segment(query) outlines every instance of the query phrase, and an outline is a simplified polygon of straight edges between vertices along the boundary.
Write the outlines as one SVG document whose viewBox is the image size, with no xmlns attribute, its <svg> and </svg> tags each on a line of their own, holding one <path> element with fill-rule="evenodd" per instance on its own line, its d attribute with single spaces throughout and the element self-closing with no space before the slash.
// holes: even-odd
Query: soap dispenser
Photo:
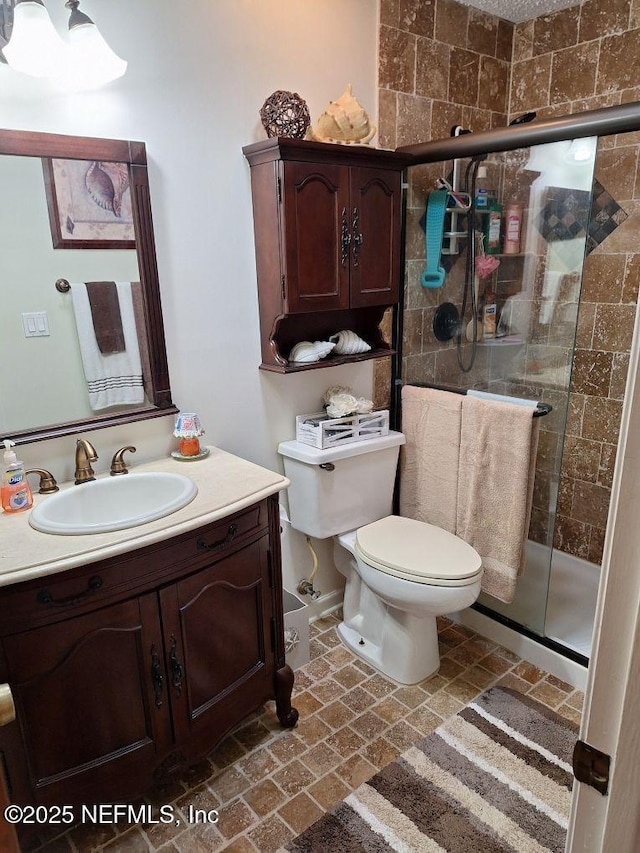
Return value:
<svg viewBox="0 0 640 853">
<path fill-rule="evenodd" d="M 14 513 L 29 509 L 33 503 L 33 495 L 25 474 L 24 463 L 17 459 L 16 453 L 10 449 L 16 444 L 7 438 L 3 441 L 4 447 L 2 481 L 0 489 L 0 500 L 3 510 L 7 513 Z"/>
</svg>

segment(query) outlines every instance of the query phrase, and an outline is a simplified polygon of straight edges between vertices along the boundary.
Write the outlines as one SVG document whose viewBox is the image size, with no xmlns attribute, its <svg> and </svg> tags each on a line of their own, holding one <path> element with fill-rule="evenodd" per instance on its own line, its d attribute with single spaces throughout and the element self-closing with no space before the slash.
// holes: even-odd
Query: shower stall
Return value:
<svg viewBox="0 0 640 853">
<path fill-rule="evenodd" d="M 588 662 L 609 503 L 640 276 L 635 230 L 624 224 L 633 210 L 637 139 L 631 132 L 640 128 L 640 104 L 634 103 L 476 133 L 456 133 L 452 138 L 399 148 L 413 159 L 407 171 L 407 191 L 404 304 L 396 317 L 394 333 L 397 352 L 391 407 L 400 414 L 400 386 L 410 384 L 458 390 L 473 388 L 547 404 L 552 411 L 541 419 L 526 572 L 520 580 L 515 600 L 508 606 L 484 594 L 475 606 L 482 612 L 582 663 Z M 446 273 L 441 287 L 424 286 L 424 269 L 435 236 L 427 221 L 429 195 L 442 187 L 451 190 L 442 227 L 440 262 Z M 460 203 L 478 196 L 478 175 L 490 204 L 464 212 Z M 499 238 L 488 241 L 489 209 L 500 226 Z M 518 213 L 506 234 L 506 208 Z M 614 165 L 622 163 L 634 170 L 623 175 Z"/>
</svg>

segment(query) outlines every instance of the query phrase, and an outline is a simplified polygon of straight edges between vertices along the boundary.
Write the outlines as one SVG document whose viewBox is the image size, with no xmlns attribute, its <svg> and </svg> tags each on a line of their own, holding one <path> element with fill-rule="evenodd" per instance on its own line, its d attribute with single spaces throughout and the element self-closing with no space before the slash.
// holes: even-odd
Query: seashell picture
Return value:
<svg viewBox="0 0 640 853">
<path fill-rule="evenodd" d="M 48 209 L 54 248 L 135 248 L 135 241 L 128 167 L 126 163 L 45 158 L 43 162 Z"/>
</svg>

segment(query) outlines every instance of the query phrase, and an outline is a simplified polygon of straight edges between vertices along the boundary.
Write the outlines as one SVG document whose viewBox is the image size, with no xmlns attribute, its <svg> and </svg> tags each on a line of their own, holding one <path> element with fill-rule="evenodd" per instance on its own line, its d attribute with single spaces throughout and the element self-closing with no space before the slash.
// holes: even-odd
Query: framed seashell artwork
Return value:
<svg viewBox="0 0 640 853">
<path fill-rule="evenodd" d="M 129 168 L 127 163 L 43 158 L 43 164 L 48 211 L 54 249 L 111 248 L 115 249 L 136 248 L 130 190 Z"/>
</svg>

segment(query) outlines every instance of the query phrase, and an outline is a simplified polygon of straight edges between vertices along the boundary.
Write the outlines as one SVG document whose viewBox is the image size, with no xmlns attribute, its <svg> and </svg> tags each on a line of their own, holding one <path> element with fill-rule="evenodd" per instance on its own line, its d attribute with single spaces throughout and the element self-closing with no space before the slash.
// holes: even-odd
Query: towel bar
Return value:
<svg viewBox="0 0 640 853">
<path fill-rule="evenodd" d="M 411 382 L 406 384 L 416 387 L 433 388 L 431 389 L 464 395 L 466 395 L 468 389 L 464 389 L 448 386 L 424 384 Z M 538 403 L 532 417 L 542 417 L 550 413 L 553 409 L 552 405 L 545 403 Z M 403 384 L 401 381 L 397 384 Z"/>
</svg>

